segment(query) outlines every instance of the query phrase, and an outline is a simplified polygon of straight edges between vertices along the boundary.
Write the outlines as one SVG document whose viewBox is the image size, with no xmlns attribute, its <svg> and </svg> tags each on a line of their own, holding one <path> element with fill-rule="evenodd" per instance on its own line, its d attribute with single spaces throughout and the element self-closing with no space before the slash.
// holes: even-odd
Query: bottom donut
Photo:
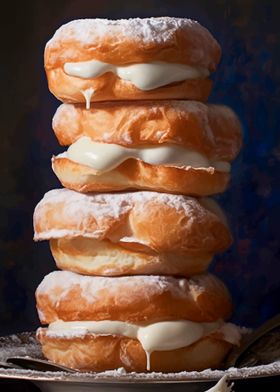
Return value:
<svg viewBox="0 0 280 392">
<path fill-rule="evenodd" d="M 41 323 L 49 327 L 38 329 L 37 337 L 41 344 L 43 352 L 46 358 L 62 365 L 82 371 L 103 371 L 123 367 L 128 371 L 142 372 L 147 371 L 175 372 L 185 370 L 202 370 L 210 367 L 214 368 L 219 366 L 233 345 L 238 345 L 240 341 L 240 328 L 224 321 L 230 316 L 232 308 L 230 296 L 226 288 L 220 280 L 211 274 L 200 274 L 187 279 L 164 276 L 149 276 L 107 277 L 85 276 L 66 271 L 55 271 L 45 277 L 37 289 L 36 294 L 37 308 Z"/>
<path fill-rule="evenodd" d="M 146 354 L 141 344 L 138 340 L 120 336 L 100 336 L 87 334 L 87 335 L 68 338 L 48 335 L 47 329 L 40 328 L 37 333 L 38 339 L 42 345 L 43 354 L 50 360 L 56 363 L 81 371 L 103 371 L 122 367 L 129 371 L 144 372 L 148 371 L 171 372 L 201 370 L 208 368 L 218 368 L 233 344 L 221 339 L 218 334 L 206 337 L 188 346 L 173 350 L 152 352 L 149 359 L 150 363 L 148 363 Z"/>
</svg>

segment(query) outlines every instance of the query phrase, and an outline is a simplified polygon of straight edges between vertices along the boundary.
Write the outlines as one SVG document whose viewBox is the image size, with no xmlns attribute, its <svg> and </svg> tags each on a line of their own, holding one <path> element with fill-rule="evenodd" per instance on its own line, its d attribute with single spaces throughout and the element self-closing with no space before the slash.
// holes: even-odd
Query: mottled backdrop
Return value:
<svg viewBox="0 0 280 392">
<path fill-rule="evenodd" d="M 85 1 L 45 1 L 35 1 L 9 2 L 1 13 L 2 40 L 0 69 L 1 81 L 1 147 L 0 246 L 0 334 L 33 329 L 38 325 L 34 299 L 34 290 L 45 274 L 56 268 L 46 242 L 36 244 L 32 242 L 32 215 L 34 207 L 47 190 L 60 186 L 50 167 L 50 156 L 61 151 L 51 129 L 51 119 L 59 102 L 49 93 L 43 67 L 43 52 L 45 43 L 60 25 L 72 19 L 84 17 L 107 17 L 111 18 L 157 16 L 165 15 L 195 18 L 207 27 L 219 41 L 223 50 L 223 58 L 214 77 L 215 85 L 210 101 L 229 105 L 239 114 L 244 130 L 244 149 L 234 164 L 232 183 L 228 191 L 219 198 L 228 215 L 235 239 L 235 243 L 228 252 L 217 257 L 211 269 L 224 279 L 232 292 L 235 304 L 234 321 L 249 326 L 256 326 L 279 311 L 279 268 L 280 248 L 279 233 L 280 211 L 280 153 L 279 132 L 280 114 L 279 81 L 280 77 L 279 34 L 279 15 L 277 1 L 248 0 L 232 1 L 217 0 L 169 1 Z"/>
</svg>

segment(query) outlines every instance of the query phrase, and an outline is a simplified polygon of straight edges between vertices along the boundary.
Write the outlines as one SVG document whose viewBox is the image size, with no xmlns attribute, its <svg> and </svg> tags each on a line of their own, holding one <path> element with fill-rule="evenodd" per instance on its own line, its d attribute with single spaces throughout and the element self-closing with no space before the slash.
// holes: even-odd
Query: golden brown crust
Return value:
<svg viewBox="0 0 280 392">
<path fill-rule="evenodd" d="M 120 65 L 131 63 L 138 63 L 158 61 L 180 63 L 207 68 L 211 71 L 215 70 L 217 64 L 220 59 L 221 53 L 220 46 L 207 29 L 196 22 L 189 19 L 164 17 L 141 19 L 137 18 L 126 20 L 85 19 L 75 20 L 60 27 L 51 40 L 47 43 L 45 51 L 45 68 L 50 69 L 59 67 L 66 62 L 72 62 L 85 61 L 94 59 L 105 62 Z"/>
<path fill-rule="evenodd" d="M 57 98 L 63 102 L 72 103 L 85 103 L 85 98 L 82 92 L 88 89 L 93 89 L 94 93 L 91 98 L 91 102 L 113 101 L 124 100 L 134 100 L 179 99 L 188 99 L 206 102 L 211 91 L 212 83 L 211 79 L 200 79 L 188 80 L 181 82 L 171 84 L 147 91 L 141 90 L 131 83 L 120 78 L 112 73 L 107 73 L 99 77 L 92 79 L 84 79 L 72 76 L 66 74 L 62 68 L 46 69 L 49 89 Z"/>
<path fill-rule="evenodd" d="M 70 145 L 83 136 L 87 136 L 96 142 L 111 143 L 131 147 L 136 147 L 147 144 L 151 145 L 168 144 L 180 145 L 205 155 L 209 160 L 218 161 L 231 161 L 236 157 L 241 147 L 241 125 L 236 115 L 230 108 L 220 105 L 206 105 L 200 102 L 188 101 L 136 101 L 134 102 L 117 102 L 95 103 L 89 110 L 85 109 L 85 105 L 62 104 L 58 109 L 53 119 L 53 129 L 61 145 Z"/>
<path fill-rule="evenodd" d="M 189 279 L 167 277 L 161 276 L 98 277 L 78 275 L 67 271 L 55 271 L 45 277 L 36 290 L 36 302 L 41 324 L 48 324 L 57 320 L 70 321 L 88 321 L 111 320 L 128 321 L 134 323 L 146 321 L 150 322 L 164 320 L 187 320 L 199 322 L 211 322 L 220 319 L 226 319 L 230 316 L 232 309 L 231 299 L 227 289 L 219 279 L 210 274 L 197 275 Z"/>
<path fill-rule="evenodd" d="M 230 178 L 230 173 L 218 171 L 212 167 L 203 169 L 190 167 L 184 168 L 171 167 L 159 165 L 151 165 L 142 161 L 133 159 L 128 159 L 113 170 L 100 174 L 94 169 L 88 166 L 72 161 L 62 155 L 52 158 L 52 167 L 54 172 L 64 187 L 80 192 L 107 192 L 125 190 L 146 190 L 194 196 L 206 196 L 224 192 L 228 185 Z"/>
<path fill-rule="evenodd" d="M 51 251 L 54 258 L 59 269 L 86 275 L 109 276 L 134 275 L 160 275 L 183 276 L 187 277 L 204 272 L 205 272 L 211 261 L 212 256 L 208 254 L 200 254 L 194 253 L 187 256 L 176 253 L 156 253 L 149 249 L 149 252 L 127 249 L 122 246 L 114 244 L 108 241 L 98 241 L 91 239 L 80 237 L 69 239 L 65 238 L 59 239 L 52 239 L 50 242 Z"/>
<path fill-rule="evenodd" d="M 35 240 L 41 240 L 55 238 L 66 238 L 83 237 L 92 238 L 100 241 L 106 239 L 118 244 L 125 244 L 128 249 L 137 249 L 142 246 L 147 250 L 153 250 L 158 253 L 167 252 L 175 252 L 183 255 L 202 254 L 212 254 L 227 249 L 232 241 L 230 230 L 221 213 L 213 212 L 203 203 L 196 199 L 177 195 L 163 194 L 151 192 L 135 192 L 116 194 L 82 194 L 65 189 L 49 191 L 37 206 L 34 213 L 34 222 Z"/>
<path fill-rule="evenodd" d="M 123 367 L 128 371 L 146 372 L 146 355 L 139 341 L 124 337 L 116 336 L 105 336 L 87 335 L 83 337 L 71 338 L 48 337 L 45 329 L 39 329 L 37 335 L 38 339 L 42 345 L 43 352 L 47 359 L 59 364 L 83 371 L 103 371 Z M 217 368 L 221 363 L 232 346 L 232 345 L 221 338 L 213 334 L 198 341 L 187 347 L 169 351 L 159 351 L 151 354 L 151 371 L 170 372 L 201 370 L 208 368 Z"/>
</svg>

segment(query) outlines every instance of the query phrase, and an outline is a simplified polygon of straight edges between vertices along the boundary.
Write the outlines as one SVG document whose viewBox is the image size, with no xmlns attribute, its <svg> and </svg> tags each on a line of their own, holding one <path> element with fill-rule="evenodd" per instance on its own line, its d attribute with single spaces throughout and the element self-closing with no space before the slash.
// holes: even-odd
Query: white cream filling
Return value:
<svg viewBox="0 0 280 392">
<path fill-rule="evenodd" d="M 96 60 L 89 60 L 91 61 L 79 62 L 68 62 L 64 64 L 64 70 L 67 75 L 88 79 L 98 77 L 108 72 L 111 72 L 115 74 L 120 78 L 133 84 L 138 88 L 142 90 L 151 90 L 172 83 L 190 79 L 206 78 L 209 74 L 209 72 L 206 68 L 194 67 L 188 65 L 182 64 L 159 62 L 132 64 L 120 66 L 115 65 Z"/>
<path fill-rule="evenodd" d="M 109 171 L 117 167 L 126 160 L 131 158 L 141 160 L 152 165 L 159 165 L 180 167 L 207 168 L 211 167 L 222 172 L 230 172 L 230 163 L 221 161 L 211 162 L 203 155 L 195 151 L 175 145 L 170 145 L 166 144 L 157 146 L 151 146 L 132 148 L 127 148 L 117 144 L 99 143 L 94 142 L 88 137 L 81 137 L 68 148 L 66 155 L 70 160 L 89 166 L 101 173 Z"/>
<path fill-rule="evenodd" d="M 238 343 L 240 335 L 237 327 L 229 323 L 225 323 L 221 320 L 209 323 L 201 323 L 184 320 L 176 321 L 163 321 L 150 324 L 138 325 L 120 321 L 112 321 L 108 320 L 100 321 L 74 321 L 66 322 L 59 320 L 49 324 L 47 333 L 49 336 L 66 337 L 70 338 L 77 336 L 82 336 L 87 334 L 102 335 L 114 335 L 125 336 L 130 338 L 139 340 L 147 356 L 147 370 L 150 370 L 150 356 L 153 351 L 168 351 L 188 346 L 208 335 L 219 330 L 224 334 L 226 340 L 234 344 Z"/>
</svg>

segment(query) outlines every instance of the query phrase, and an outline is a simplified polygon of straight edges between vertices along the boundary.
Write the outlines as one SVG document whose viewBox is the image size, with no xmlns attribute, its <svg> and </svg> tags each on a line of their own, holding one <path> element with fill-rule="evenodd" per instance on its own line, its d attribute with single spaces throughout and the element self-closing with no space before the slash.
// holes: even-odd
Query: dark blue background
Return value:
<svg viewBox="0 0 280 392">
<path fill-rule="evenodd" d="M 61 150 L 51 129 L 51 119 L 59 102 L 49 93 L 43 69 L 43 52 L 45 43 L 60 25 L 72 19 L 83 17 L 106 17 L 110 18 L 156 16 L 168 15 L 195 18 L 210 30 L 220 43 L 223 50 L 222 61 L 214 77 L 215 85 L 210 101 L 229 105 L 239 114 L 244 130 L 244 148 L 234 164 L 231 187 L 226 193 L 218 197 L 227 213 L 235 239 L 234 245 L 225 254 L 217 256 L 210 269 L 222 278 L 230 288 L 235 304 L 234 321 L 247 326 L 256 326 L 279 311 L 279 271 L 280 171 L 279 114 L 280 108 L 279 81 L 280 77 L 279 34 L 279 15 L 277 1 L 226 1 L 222 0 L 164 1 L 45 1 L 11 2 L 2 14 L 2 37 L 0 73 L 1 77 L 1 156 L 0 233 L 0 334 L 33 329 L 38 325 L 33 292 L 44 275 L 55 268 L 47 243 L 33 244 L 32 214 L 34 207 L 47 190 L 60 186 L 50 167 L 50 157 Z"/>
</svg>

